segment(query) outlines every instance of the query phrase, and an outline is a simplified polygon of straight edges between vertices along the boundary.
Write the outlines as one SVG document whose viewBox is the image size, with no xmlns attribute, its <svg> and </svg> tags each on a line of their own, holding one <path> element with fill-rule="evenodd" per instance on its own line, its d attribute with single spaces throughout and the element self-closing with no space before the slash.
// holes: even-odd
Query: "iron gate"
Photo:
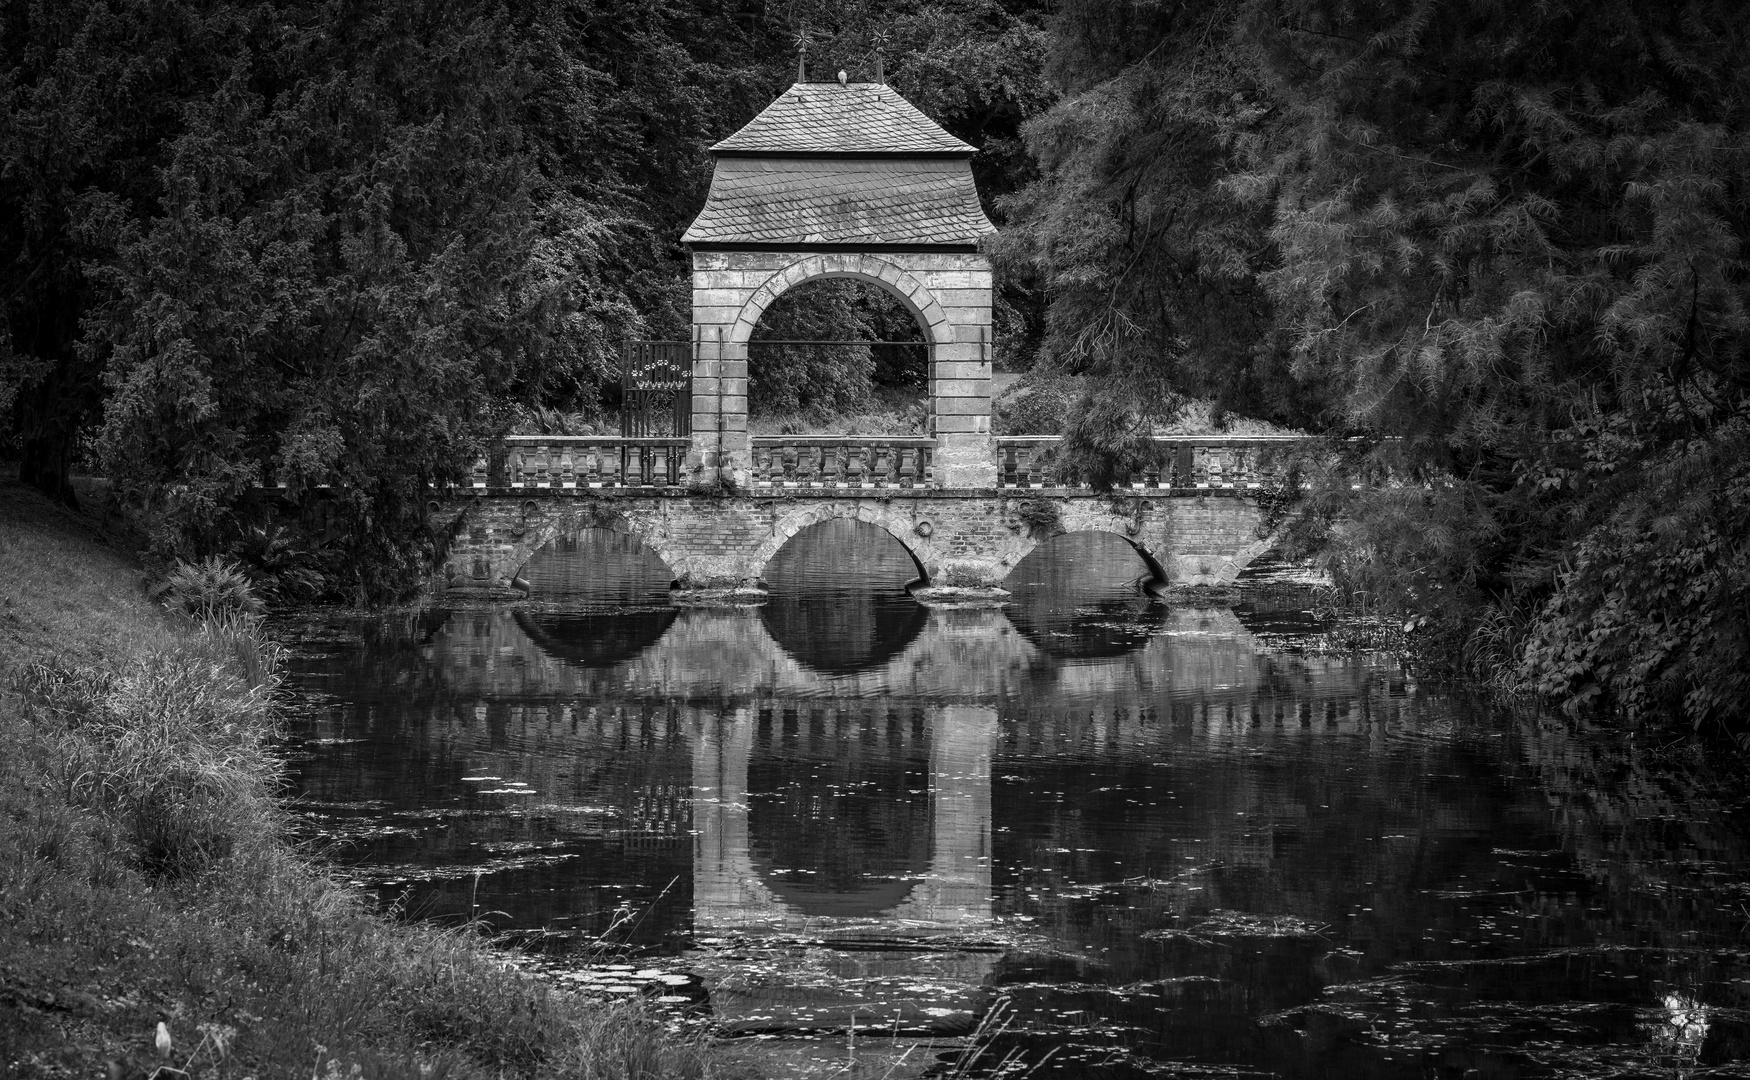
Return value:
<svg viewBox="0 0 1750 1080">
<path fill-rule="evenodd" d="M 621 379 L 621 436 L 629 438 L 660 437 L 690 437 L 692 432 L 692 346 L 690 342 L 627 340 L 624 345 Z"/>
</svg>

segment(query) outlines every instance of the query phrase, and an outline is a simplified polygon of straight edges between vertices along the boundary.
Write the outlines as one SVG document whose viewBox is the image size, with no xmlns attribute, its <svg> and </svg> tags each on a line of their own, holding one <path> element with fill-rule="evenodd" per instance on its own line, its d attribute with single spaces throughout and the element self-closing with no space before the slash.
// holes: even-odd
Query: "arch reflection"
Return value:
<svg viewBox="0 0 1750 1080">
<path fill-rule="evenodd" d="M 607 669 L 637 657 L 660 640 L 679 615 L 678 608 L 668 607 L 628 610 L 565 612 L 540 612 L 518 611 L 513 614 L 517 624 L 542 652 L 566 663 L 589 669 Z"/>
<path fill-rule="evenodd" d="M 904 919 L 916 929 L 962 929 L 991 919 L 991 763 L 998 726 L 996 709 L 982 706 L 926 706 L 907 719 L 872 713 L 865 703 L 829 700 L 805 712 L 795 707 L 699 718 L 694 734 L 693 797 L 695 930 L 712 931 L 801 926 L 832 929 L 837 921 L 875 916 Z M 893 801 L 896 792 L 905 798 L 896 810 L 875 813 L 874 804 Z M 859 867 L 857 856 L 875 860 Z"/>
<path fill-rule="evenodd" d="M 900 904 L 929 867 L 932 832 L 929 738 L 921 717 L 914 723 L 870 709 L 801 706 L 761 711 L 748 763 L 749 851 L 752 866 L 777 899 L 809 916 L 870 916 Z"/>
<path fill-rule="evenodd" d="M 906 594 L 903 587 L 917 577 L 915 559 L 898 541 L 879 528 L 851 519 L 836 519 L 818 523 L 796 534 L 773 558 L 766 572 L 771 597 L 759 613 L 767 632 L 787 654 L 810 669 L 827 674 L 850 674 L 877 668 L 902 653 L 917 637 L 928 620 L 928 612 Z"/>
<path fill-rule="evenodd" d="M 1004 584 L 1014 598 L 1004 613 L 1025 639 L 1051 657 L 1062 659 L 1099 659 L 1120 657 L 1141 649 L 1167 626 L 1168 610 L 1144 590 L 1157 570 L 1125 538 L 1109 533 L 1073 533 L 1053 538 L 1021 559 Z"/>
</svg>

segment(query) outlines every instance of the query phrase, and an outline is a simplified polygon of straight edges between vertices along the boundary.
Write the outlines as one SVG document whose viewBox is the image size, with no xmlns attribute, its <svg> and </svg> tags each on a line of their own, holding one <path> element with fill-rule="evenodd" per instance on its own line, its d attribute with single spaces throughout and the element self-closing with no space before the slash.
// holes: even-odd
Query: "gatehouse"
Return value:
<svg viewBox="0 0 1750 1080">
<path fill-rule="evenodd" d="M 798 531 L 831 518 L 851 518 L 884 530 L 907 548 L 922 587 L 992 589 L 1037 545 L 1065 532 L 1110 531 L 1132 544 L 1147 569 L 1145 584 L 1225 584 L 1272 545 L 1269 516 L 1260 497 L 1280 489 L 1290 437 L 1156 439 L 1156 454 L 1113 491 L 1095 492 L 1062 477 L 1055 438 L 992 435 L 992 268 L 982 246 L 995 230 L 982 210 L 970 166 L 975 148 L 951 136 L 883 82 L 795 83 L 735 134 L 713 146 L 714 173 L 706 204 L 682 238 L 692 251 L 692 340 L 628 343 L 626 393 L 645 410 L 617 436 L 512 436 L 478 463 L 467 487 L 440 493 L 430 506 L 433 535 L 445 550 L 444 576 L 453 589 L 502 590 L 518 586 L 520 570 L 542 546 L 592 528 L 636 536 L 672 569 L 676 590 L 762 590 L 765 564 Z M 788 290 L 823 277 L 857 279 L 890 293 L 916 319 L 928 354 L 928 416 L 921 434 L 853 437 L 752 436 L 748 424 L 748 348 L 761 315 Z M 666 411 L 650 405 L 665 392 L 675 395 Z"/>
</svg>

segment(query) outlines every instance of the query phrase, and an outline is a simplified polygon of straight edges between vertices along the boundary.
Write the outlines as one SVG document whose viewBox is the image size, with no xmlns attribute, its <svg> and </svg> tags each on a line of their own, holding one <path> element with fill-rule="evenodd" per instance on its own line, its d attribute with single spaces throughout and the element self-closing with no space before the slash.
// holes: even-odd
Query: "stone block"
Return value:
<svg viewBox="0 0 1750 1080">
<path fill-rule="evenodd" d="M 784 253 L 772 252 L 694 252 L 694 269 L 731 269 L 749 271 L 763 270 L 769 273 L 790 261 L 793 257 Z"/>
<path fill-rule="evenodd" d="M 937 301 L 947 310 L 966 309 L 989 311 L 991 306 L 991 294 L 987 289 L 965 288 L 933 288 L 932 291 Z"/>
<path fill-rule="evenodd" d="M 943 290 L 967 290 L 971 289 L 988 290 L 991 286 L 991 275 L 987 272 L 960 270 L 927 271 L 919 276 L 926 286 L 939 296 Z"/>
<path fill-rule="evenodd" d="M 971 340 L 958 340 L 937 344 L 934 349 L 934 360 L 938 366 L 944 363 L 985 363 L 988 359 L 984 345 L 975 338 Z M 965 328 L 956 328 L 956 334 L 961 333 Z"/>
<path fill-rule="evenodd" d="M 967 434 L 984 434 L 989 432 L 989 415 L 942 413 L 937 413 L 934 418 L 935 428 L 938 437 Z"/>
<path fill-rule="evenodd" d="M 935 414 L 939 417 L 955 416 L 988 416 L 990 412 L 989 397 L 982 395 L 971 395 L 960 397 L 941 394 L 934 399 Z"/>
<path fill-rule="evenodd" d="M 934 365 L 934 377 L 939 380 L 965 380 L 988 381 L 991 374 L 989 362 L 950 361 L 939 362 Z"/>
<path fill-rule="evenodd" d="M 696 285 L 692 292 L 692 303 L 695 310 L 702 308 L 738 308 L 747 301 L 749 294 L 747 290 L 738 288 L 701 288 Z"/>
<path fill-rule="evenodd" d="M 977 397 L 988 399 L 988 380 L 946 379 L 938 378 L 933 385 L 933 397 L 937 399 Z"/>
<path fill-rule="evenodd" d="M 692 310 L 692 322 L 694 326 L 703 329 L 701 340 L 707 344 L 716 339 L 714 328 L 724 327 L 723 336 L 727 337 L 727 326 L 733 323 L 740 313 L 740 303 L 730 306 L 708 305 L 695 305 Z"/>
</svg>

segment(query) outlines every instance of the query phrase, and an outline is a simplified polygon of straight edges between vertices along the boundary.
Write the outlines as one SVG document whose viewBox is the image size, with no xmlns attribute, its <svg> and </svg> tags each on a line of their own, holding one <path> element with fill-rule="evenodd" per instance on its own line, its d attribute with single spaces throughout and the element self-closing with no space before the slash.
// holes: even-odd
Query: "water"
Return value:
<svg viewBox="0 0 1750 1080">
<path fill-rule="evenodd" d="M 1750 871 L 1742 769 L 1683 740 L 1635 748 L 1631 736 L 1484 708 L 1457 692 L 1415 687 L 1385 660 L 1304 648 L 1326 629 L 1304 595 L 1270 589 L 1233 608 L 1170 608 L 1135 591 L 1142 565 L 1116 537 L 1061 539 L 1017 569 L 1016 603 L 1003 610 L 921 609 L 902 590 L 917 571 L 897 543 L 848 522 L 802 533 L 769 569 L 772 601 L 759 609 L 674 608 L 660 561 L 604 533 L 535 560 L 528 604 L 295 623 L 295 777 L 304 825 L 357 880 L 412 917 L 485 921 L 524 940 L 548 975 L 585 992 L 658 996 L 662 1009 L 759 1042 L 770 1075 L 912 1076 L 959 1067 L 967 1075 L 1468 1077 L 1750 1075 Z"/>
</svg>

